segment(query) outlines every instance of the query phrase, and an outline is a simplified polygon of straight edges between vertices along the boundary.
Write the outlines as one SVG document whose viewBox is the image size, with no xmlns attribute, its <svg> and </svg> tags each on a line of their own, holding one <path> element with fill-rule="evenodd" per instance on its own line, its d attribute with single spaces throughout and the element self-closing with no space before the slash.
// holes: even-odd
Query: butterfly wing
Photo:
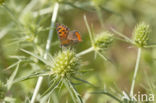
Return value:
<svg viewBox="0 0 156 103">
<path fill-rule="evenodd" d="M 61 40 L 67 39 L 67 37 L 69 33 L 69 28 L 67 26 L 59 24 L 56 24 L 56 28 L 57 32 L 58 35 Z"/>
<path fill-rule="evenodd" d="M 73 42 L 74 43 L 81 42 L 82 41 L 81 36 L 79 32 L 74 30 L 75 31 L 70 31 L 68 37 L 67 36 L 68 40 L 69 40 Z"/>
<path fill-rule="evenodd" d="M 56 28 L 59 39 L 60 39 L 61 45 L 66 46 L 71 42 L 67 39 L 67 38 L 69 34 L 69 28 L 67 26 L 59 24 L 56 24 Z"/>
<path fill-rule="evenodd" d="M 83 41 L 82 40 L 79 32 L 74 30 L 75 31 L 69 31 L 69 28 L 67 26 L 59 24 L 56 24 L 56 28 L 58 36 L 60 40 L 62 46 L 66 46 L 76 43 Z"/>
</svg>

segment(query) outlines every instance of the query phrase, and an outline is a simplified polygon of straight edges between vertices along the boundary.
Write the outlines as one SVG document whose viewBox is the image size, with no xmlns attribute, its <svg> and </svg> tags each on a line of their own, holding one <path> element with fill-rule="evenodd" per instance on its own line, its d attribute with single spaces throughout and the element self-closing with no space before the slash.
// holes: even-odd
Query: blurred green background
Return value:
<svg viewBox="0 0 156 103">
<path fill-rule="evenodd" d="M 72 30 L 77 30 L 80 32 L 83 41 L 74 47 L 77 53 L 82 51 L 90 47 L 91 45 L 88 32 L 83 18 L 85 14 L 91 27 L 92 26 L 95 36 L 102 32 L 107 31 L 111 31 L 111 27 L 131 38 L 133 30 L 136 24 L 143 21 L 150 25 L 152 31 L 150 37 L 149 44 L 153 44 L 156 43 L 156 19 L 156 0 L 59 0 L 59 10 L 56 22 L 62 24 L 66 25 Z M 48 37 L 51 15 L 53 11 L 53 7 L 56 0 L 6 0 L 4 4 L 0 6 L 0 80 L 6 83 L 8 79 L 12 73 L 15 69 L 15 67 L 9 70 L 4 70 L 9 66 L 18 61 L 14 58 L 10 58 L 10 56 L 29 56 L 19 50 L 22 48 L 32 51 L 34 48 L 38 54 L 41 55 L 44 53 L 47 37 Z M 118 102 L 108 96 L 101 94 L 88 94 L 92 91 L 104 90 L 105 89 L 110 92 L 117 97 L 121 97 L 123 90 L 129 94 L 130 87 L 136 60 L 137 52 L 137 48 L 132 45 L 120 40 L 115 40 L 112 46 L 108 50 L 104 52 L 104 55 L 110 59 L 113 63 L 108 62 L 103 60 L 102 58 L 98 56 L 94 59 L 94 52 L 85 55 L 81 57 L 82 65 L 83 65 L 81 69 L 88 72 L 82 73 L 79 77 L 99 87 L 94 89 L 92 86 L 85 84 L 77 85 L 76 87 L 81 96 L 86 99 L 86 103 L 116 103 Z M 143 49 L 143 52 L 141 58 L 140 66 L 136 81 L 135 92 L 139 91 L 144 94 L 145 93 L 149 94 L 154 93 L 156 96 L 156 48 L 151 48 L 147 49 Z M 13 85 L 11 89 L 7 91 L 6 96 L 11 97 L 15 99 L 15 103 L 21 103 L 30 99 L 32 95 L 36 82 L 37 78 L 17 83 Z M 42 68 L 42 63 L 39 65 L 35 64 L 34 60 L 33 62 L 29 61 L 22 62 L 18 72 L 16 78 L 29 74 L 36 69 Z M 72 100 L 69 94 L 64 87 L 61 92 L 57 92 L 53 97 L 58 100 L 58 103 L 65 103 L 64 101 L 68 100 L 69 103 L 72 103 Z M 54 55 L 57 51 L 61 50 L 59 42 L 55 28 L 51 47 L 50 54 Z M 46 78 L 41 88 L 40 92 L 42 93 L 47 89 L 48 85 L 48 78 Z M 37 38 L 36 42 L 34 38 Z"/>
</svg>

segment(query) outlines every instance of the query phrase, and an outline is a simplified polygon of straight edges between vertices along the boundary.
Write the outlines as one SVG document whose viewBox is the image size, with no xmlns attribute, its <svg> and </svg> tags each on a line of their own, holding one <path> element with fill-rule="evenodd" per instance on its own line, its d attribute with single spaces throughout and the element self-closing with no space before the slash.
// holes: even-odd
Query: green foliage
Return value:
<svg viewBox="0 0 156 103">
<path fill-rule="evenodd" d="M 141 94 L 156 94 L 155 87 L 156 89 L 156 49 L 153 47 L 156 47 L 156 20 L 155 22 L 156 14 L 156 4 L 155 0 L 78 0 L 0 0 L 0 78 L 4 83 L 0 82 L 0 102 L 5 103 L 29 103 L 32 99 L 33 95 L 35 95 L 35 101 L 30 103 L 109 103 L 132 103 L 136 101 L 129 101 L 130 96 L 129 95 L 132 75 L 136 66 L 136 72 L 133 78 L 134 83 L 131 94 L 136 94 L 139 90 Z M 63 24 L 70 28 L 70 30 L 75 30 L 79 32 L 83 41 L 69 47 L 60 47 L 60 41 L 55 26 L 56 23 Z M 142 52 L 138 53 L 138 57 L 136 57 L 136 50 L 138 47 Z M 123 99 L 124 92 L 128 98 Z M 37 78 L 44 77 L 39 81 Z M 40 84 L 35 87 L 36 83 Z M 132 34 L 133 38 L 129 38 Z M 139 21 L 144 21 L 142 22 L 138 24 Z M 145 49 L 148 49 L 145 53 Z"/>
<path fill-rule="evenodd" d="M 0 0 L 0 5 L 4 3 L 6 1 L 4 0 Z"/>
<path fill-rule="evenodd" d="M 2 100 L 6 97 L 5 96 L 7 89 L 3 82 L 1 80 L 0 82 L 0 100 Z"/>
<path fill-rule="evenodd" d="M 103 5 L 107 0 L 92 0 L 93 3 L 97 6 Z"/>
</svg>

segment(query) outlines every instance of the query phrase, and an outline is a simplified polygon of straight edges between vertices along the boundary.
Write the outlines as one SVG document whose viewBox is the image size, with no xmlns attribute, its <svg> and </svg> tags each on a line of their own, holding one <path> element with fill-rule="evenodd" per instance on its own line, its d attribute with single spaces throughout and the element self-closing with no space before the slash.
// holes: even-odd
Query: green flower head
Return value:
<svg viewBox="0 0 156 103">
<path fill-rule="evenodd" d="M 67 49 L 66 50 L 62 50 L 64 51 L 58 53 L 54 58 L 54 63 L 52 69 L 52 70 L 57 76 L 61 77 L 68 76 L 74 73 L 78 70 L 79 64 L 79 58 L 77 57 L 76 56 L 75 52 L 73 50 Z"/>
<path fill-rule="evenodd" d="M 95 38 L 95 47 L 98 47 L 100 49 L 108 49 L 106 48 L 110 47 L 111 43 L 112 45 L 113 39 L 113 34 L 112 34 L 108 32 L 104 32 L 102 33 Z"/>
<path fill-rule="evenodd" d="M 149 35 L 151 31 L 149 25 L 148 25 L 143 22 L 139 24 L 135 27 L 135 28 L 133 32 L 133 39 L 136 45 L 140 47 L 143 47 L 147 45 L 149 39 Z"/>
</svg>

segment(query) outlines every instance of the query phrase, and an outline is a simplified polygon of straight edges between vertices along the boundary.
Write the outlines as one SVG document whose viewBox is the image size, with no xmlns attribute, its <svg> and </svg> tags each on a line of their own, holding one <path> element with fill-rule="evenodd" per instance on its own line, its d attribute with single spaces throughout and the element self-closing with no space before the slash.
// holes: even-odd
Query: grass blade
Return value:
<svg viewBox="0 0 156 103">
<path fill-rule="evenodd" d="M 115 96 L 110 93 L 106 91 L 102 91 L 98 92 L 90 92 L 93 94 L 104 94 L 110 97 L 111 97 L 120 103 L 124 103 L 122 101 Z"/>
<path fill-rule="evenodd" d="M 55 80 L 54 78 L 54 81 L 47 90 L 43 93 L 41 97 L 45 96 L 47 93 L 49 95 L 56 89 L 61 82 L 63 80 L 61 79 L 56 78 Z M 58 79 L 58 80 L 57 81 L 57 79 Z M 49 94 L 49 93 L 50 93 L 50 94 Z"/>
<path fill-rule="evenodd" d="M 83 103 L 83 99 L 82 101 L 80 94 L 77 92 L 76 87 L 75 89 L 73 85 L 68 79 L 67 82 L 69 86 L 72 90 L 75 95 L 76 99 L 77 99 L 78 103 Z"/>
<path fill-rule="evenodd" d="M 94 41 L 92 33 L 87 20 L 86 16 L 84 16 L 84 20 L 88 31 L 91 42 L 92 46 L 94 43 Z"/>
<path fill-rule="evenodd" d="M 74 95 L 71 89 L 70 88 L 70 87 L 66 80 L 64 78 L 63 82 L 68 90 L 71 96 L 74 103 L 77 103 Z"/>
<path fill-rule="evenodd" d="M 53 75 L 48 72 L 46 73 L 40 72 L 36 72 L 34 73 L 24 77 L 19 78 L 14 81 L 14 83 L 26 80 L 34 78 L 41 76 L 44 76 Z"/>
<path fill-rule="evenodd" d="M 19 65 L 21 61 L 19 61 L 16 67 L 16 68 L 12 74 L 7 82 L 7 86 L 8 90 L 12 87 L 14 79 L 19 69 Z"/>
<path fill-rule="evenodd" d="M 72 76 L 73 78 L 77 80 L 90 85 L 94 87 L 96 87 L 96 86 L 85 80 Z"/>
</svg>

